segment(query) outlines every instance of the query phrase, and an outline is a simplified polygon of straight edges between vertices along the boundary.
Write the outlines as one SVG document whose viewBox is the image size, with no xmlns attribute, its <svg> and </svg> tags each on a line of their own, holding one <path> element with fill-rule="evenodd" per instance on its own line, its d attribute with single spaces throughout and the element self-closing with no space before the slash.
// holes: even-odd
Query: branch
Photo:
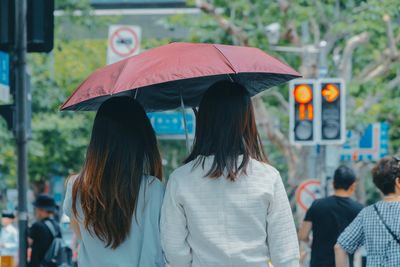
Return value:
<svg viewBox="0 0 400 267">
<path fill-rule="evenodd" d="M 367 82 L 373 79 L 386 73 L 389 71 L 391 64 L 399 60 L 400 59 L 400 55 L 398 54 L 392 56 L 389 48 L 388 48 L 383 51 L 379 60 L 373 62 L 367 65 L 360 73 L 357 78 L 357 80 L 359 80 L 363 82 Z"/>
<path fill-rule="evenodd" d="M 357 114 L 362 114 L 368 111 L 369 108 L 374 105 L 378 103 L 383 99 L 385 90 L 380 90 L 378 93 L 374 94 L 368 94 L 364 101 L 363 105 L 355 110 L 356 115 Z M 399 70 L 395 78 L 388 83 L 387 88 L 390 92 L 390 90 L 394 90 L 396 88 L 400 85 L 400 72 Z"/>
<path fill-rule="evenodd" d="M 319 44 L 319 43 L 321 39 L 321 35 L 320 31 L 319 26 L 315 18 L 313 17 L 311 17 L 310 20 L 310 22 L 312 29 L 314 40 L 314 44 Z"/>
<path fill-rule="evenodd" d="M 331 22 L 328 16 L 326 16 L 326 13 L 322 5 L 320 0 L 313 0 L 312 3 L 316 10 L 316 14 L 320 14 L 319 22 L 321 26 L 327 29 L 329 29 L 331 25 Z M 310 17 L 311 20 L 315 20 L 314 17 Z M 318 25 L 318 29 L 319 31 L 319 27 Z M 319 41 L 319 37 L 317 40 Z"/>
<path fill-rule="evenodd" d="M 381 101 L 384 95 L 382 92 L 378 92 L 380 93 L 373 94 L 369 94 L 366 96 L 362 106 L 358 107 L 355 111 L 355 114 L 363 114 L 367 112 L 370 108 Z"/>
<path fill-rule="evenodd" d="M 357 78 L 359 80 L 365 82 L 369 81 L 387 72 L 389 69 L 392 63 L 398 61 L 400 58 L 400 56 L 397 50 L 397 45 L 400 41 L 400 33 L 395 39 L 394 36 L 393 31 L 391 23 L 389 16 L 385 15 L 384 20 L 387 25 L 387 32 L 389 43 L 389 47 L 384 50 L 378 60 L 371 63 L 366 66 L 360 73 Z"/>
<path fill-rule="evenodd" d="M 296 45 L 300 45 L 301 43 L 301 41 L 299 35 L 297 31 L 296 26 L 293 22 L 288 22 L 286 26 L 286 31 L 284 32 L 283 37 L 284 39 L 289 41 L 291 44 Z"/>
<path fill-rule="evenodd" d="M 384 15 L 383 19 L 386 23 L 387 27 L 387 35 L 389 42 L 389 47 L 391 54 L 392 57 L 395 57 L 398 53 L 396 43 L 396 39 L 395 41 L 393 29 L 390 16 L 388 15 Z"/>
<path fill-rule="evenodd" d="M 331 30 L 327 30 L 329 31 L 324 34 L 323 39 L 327 42 L 326 51 L 328 55 L 334 48 L 337 41 L 345 37 L 348 33 L 346 30 L 344 30 L 339 33 L 335 31 Z"/>
<path fill-rule="evenodd" d="M 280 8 L 281 12 L 286 13 L 287 13 L 289 6 L 289 2 L 286 0 L 278 0 L 278 1 Z"/>
<path fill-rule="evenodd" d="M 269 140 L 279 148 L 282 152 L 287 160 L 289 169 L 288 182 L 291 185 L 296 185 L 296 169 L 298 158 L 294 147 L 290 145 L 290 143 L 280 130 L 274 127 L 271 117 L 268 112 L 260 96 L 253 98 L 253 102 L 255 109 L 256 113 L 257 123 L 267 134 Z"/>
<path fill-rule="evenodd" d="M 289 105 L 288 101 L 284 98 L 282 94 L 276 90 L 272 89 L 265 92 L 264 95 L 270 95 L 275 97 L 279 102 L 282 107 L 287 111 L 289 110 Z"/>
<path fill-rule="evenodd" d="M 391 63 L 399 59 L 399 54 L 397 50 L 397 41 L 399 43 L 400 35 L 396 38 L 394 38 L 394 35 L 391 21 L 390 16 L 384 15 L 383 19 L 386 23 L 387 28 L 388 48 L 384 50 L 379 60 L 373 64 L 369 64 L 363 72 L 361 72 L 361 76 L 364 81 L 368 81 L 385 73 L 388 71 Z"/>
<path fill-rule="evenodd" d="M 400 86 L 400 73 L 398 72 L 396 76 L 396 78 L 392 79 L 394 80 L 389 81 L 388 85 L 388 89 L 391 90 L 395 89 L 396 87 Z"/>
<path fill-rule="evenodd" d="M 343 77 L 346 82 L 346 83 L 351 79 L 352 71 L 352 56 L 355 49 L 359 46 L 366 43 L 367 42 L 369 37 L 367 31 L 362 33 L 354 36 L 350 38 L 347 42 L 344 50 L 342 59 L 340 64 L 339 67 L 340 76 Z"/>
<path fill-rule="evenodd" d="M 217 10 L 214 5 L 211 4 L 201 0 L 196 0 L 196 3 L 197 7 L 207 14 L 213 17 L 218 23 L 223 30 L 229 34 L 230 34 L 237 40 L 240 45 L 247 46 L 249 45 L 249 39 L 247 35 L 242 29 L 238 27 L 218 13 Z"/>
</svg>

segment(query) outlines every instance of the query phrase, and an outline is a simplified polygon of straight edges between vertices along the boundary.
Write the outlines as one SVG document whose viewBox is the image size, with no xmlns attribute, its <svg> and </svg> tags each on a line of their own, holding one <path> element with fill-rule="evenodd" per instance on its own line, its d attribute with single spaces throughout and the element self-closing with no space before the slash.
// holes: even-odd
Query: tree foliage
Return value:
<svg viewBox="0 0 400 267">
<path fill-rule="evenodd" d="M 84 112 L 75 114 L 67 112 L 61 113 L 58 108 L 76 86 L 93 70 L 105 64 L 106 40 L 86 40 L 66 39 L 60 26 L 68 20 L 69 25 L 77 27 L 87 27 L 87 23 L 93 27 L 102 20 L 92 16 L 80 17 L 72 16 L 72 10 L 78 8 L 86 12 L 90 12 L 90 7 L 87 1 L 78 1 L 66 0 L 57 2 L 58 7 L 62 6 L 66 12 L 66 16 L 56 17 L 55 26 L 55 43 L 53 51 L 48 54 L 28 54 L 28 70 L 31 76 L 32 110 L 32 134 L 29 146 L 29 178 L 34 181 L 46 180 L 55 174 L 65 176 L 72 172 L 78 172 L 84 158 L 85 150 L 90 131 L 93 114 Z M 11 132 L 1 122 L 0 127 L 0 140 L 2 144 L 0 148 L 0 170 L 1 186 L 16 186 L 16 162 L 15 141 Z"/>
<path fill-rule="evenodd" d="M 392 153 L 400 150 L 400 110 L 398 106 L 400 77 L 400 57 L 398 52 L 400 40 L 400 7 L 397 0 L 326 0 L 267 1 L 261 0 L 213 0 L 207 1 L 197 0 L 192 2 L 203 11 L 198 15 L 175 15 L 165 22 L 166 27 L 179 24 L 191 29 L 190 35 L 183 41 L 206 42 L 256 46 L 302 71 L 305 76 L 315 76 L 319 57 L 306 56 L 300 53 L 277 53 L 269 43 L 264 27 L 277 22 L 280 26 L 280 37 L 278 46 L 306 47 L 311 46 L 318 48 L 320 41 L 325 40 L 327 44 L 329 75 L 346 78 L 348 91 L 348 128 L 360 130 L 369 123 L 379 121 L 388 121 L 391 126 L 390 136 Z M 94 17 L 88 1 L 57 0 L 57 9 L 65 11 L 64 16 L 56 17 L 55 46 L 51 54 L 30 54 L 29 67 L 31 73 L 33 102 L 32 139 L 29 150 L 30 180 L 41 180 L 53 175 L 65 175 L 79 170 L 83 160 L 94 114 L 89 112 L 58 112 L 59 106 L 79 83 L 93 70 L 104 65 L 106 57 L 106 39 L 94 39 L 76 38 L 71 34 L 77 27 L 93 30 L 97 27 L 115 21 L 117 17 Z M 287 88 L 283 86 L 265 94 L 255 102 L 260 120 L 260 127 L 271 162 L 279 167 L 291 186 L 296 186 L 305 175 L 301 162 L 308 149 L 290 146 L 288 140 L 288 117 Z M 6 130 L 4 123 L 0 122 L 0 185 L 15 185 L 16 178 L 14 140 L 12 134 Z M 166 174 L 179 165 L 186 153 L 184 142 L 160 140 L 160 145 L 166 164 Z M 142 47 L 146 49 L 168 43 L 170 38 L 143 40 Z M 83 16 L 72 15 L 78 8 Z"/>
<path fill-rule="evenodd" d="M 400 150 L 399 110 L 398 105 L 400 81 L 400 59 L 398 50 L 400 43 L 400 8 L 396 0 L 381 1 L 377 0 L 333 0 L 323 1 L 315 0 L 279 1 L 245 0 L 230 1 L 226 0 L 198 0 L 193 3 L 203 11 L 198 17 L 180 15 L 174 18 L 174 23 L 179 23 L 193 29 L 188 39 L 193 41 L 245 45 L 255 46 L 287 62 L 292 66 L 300 70 L 305 77 L 316 77 L 318 68 L 318 55 L 299 53 L 276 53 L 274 46 L 270 45 L 264 27 L 277 22 L 280 26 L 280 37 L 277 46 L 288 46 L 302 48 L 313 47 L 318 50 L 321 41 L 326 41 L 329 77 L 341 77 L 346 80 L 348 89 L 347 100 L 347 125 L 349 129 L 361 131 L 369 122 L 388 121 L 391 126 L 390 137 L 391 152 L 395 153 Z M 255 105 L 261 115 L 260 128 L 272 143 L 269 152 L 275 160 L 287 162 L 280 165 L 291 186 L 296 186 L 302 179 L 307 178 L 305 170 L 307 165 L 305 161 L 309 148 L 288 146 L 288 117 L 287 88 L 283 86 L 263 95 L 262 104 L 255 98 Z M 371 167 L 362 163 L 354 163 L 355 168 Z M 367 183 L 368 191 L 371 187 L 371 183 Z M 377 197 L 371 192 L 370 197 Z"/>
</svg>

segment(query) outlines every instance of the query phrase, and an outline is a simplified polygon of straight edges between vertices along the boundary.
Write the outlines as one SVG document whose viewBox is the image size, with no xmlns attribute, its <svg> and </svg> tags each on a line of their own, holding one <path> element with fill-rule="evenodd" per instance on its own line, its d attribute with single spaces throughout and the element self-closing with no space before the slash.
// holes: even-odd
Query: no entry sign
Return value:
<svg viewBox="0 0 400 267">
<path fill-rule="evenodd" d="M 321 186 L 320 181 L 316 180 L 306 180 L 299 185 L 296 191 L 296 200 L 298 207 L 304 211 L 307 211 L 310 206 L 315 199 L 321 198 L 322 194 Z"/>
<path fill-rule="evenodd" d="M 141 32 L 141 28 L 137 26 L 121 25 L 113 25 L 109 27 L 108 49 L 107 54 L 107 64 L 111 64 L 121 60 L 127 57 L 135 55 L 139 53 L 140 45 Z"/>
</svg>

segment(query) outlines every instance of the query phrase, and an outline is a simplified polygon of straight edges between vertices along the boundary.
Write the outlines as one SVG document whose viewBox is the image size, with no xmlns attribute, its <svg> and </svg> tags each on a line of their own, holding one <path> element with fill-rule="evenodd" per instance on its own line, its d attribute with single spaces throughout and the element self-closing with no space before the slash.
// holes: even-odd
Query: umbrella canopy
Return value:
<svg viewBox="0 0 400 267">
<path fill-rule="evenodd" d="M 186 107 L 196 107 L 200 102 L 202 95 L 209 86 L 220 80 L 232 80 L 243 84 L 252 96 L 264 90 L 301 76 L 300 74 L 285 64 L 256 48 L 215 44 L 177 43 L 173 43 L 149 50 L 137 55 L 99 69 L 93 73 L 84 81 L 79 86 L 62 106 L 60 110 L 96 110 L 104 101 L 113 96 L 131 95 L 137 99 L 147 111 L 159 111 L 173 109 L 181 107 L 183 101 Z"/>
</svg>

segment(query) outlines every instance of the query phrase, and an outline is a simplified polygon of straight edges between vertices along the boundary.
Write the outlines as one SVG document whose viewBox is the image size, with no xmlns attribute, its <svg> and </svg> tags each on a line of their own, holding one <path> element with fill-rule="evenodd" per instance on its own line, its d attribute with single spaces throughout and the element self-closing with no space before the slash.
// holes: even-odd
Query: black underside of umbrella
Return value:
<svg viewBox="0 0 400 267">
<path fill-rule="evenodd" d="M 80 111 L 97 110 L 102 103 L 111 97 L 124 96 L 131 96 L 137 99 L 142 105 L 147 112 L 171 110 L 181 107 L 181 96 L 186 107 L 197 107 L 201 100 L 203 93 L 213 84 L 218 81 L 225 80 L 232 80 L 241 84 L 246 87 L 251 96 L 253 96 L 267 89 L 281 84 L 299 77 L 287 74 L 263 73 L 240 73 L 238 74 L 228 74 L 208 76 L 179 80 L 172 81 L 139 88 L 126 91 L 117 94 L 98 97 L 79 103 L 62 110 L 71 110 Z"/>
</svg>

